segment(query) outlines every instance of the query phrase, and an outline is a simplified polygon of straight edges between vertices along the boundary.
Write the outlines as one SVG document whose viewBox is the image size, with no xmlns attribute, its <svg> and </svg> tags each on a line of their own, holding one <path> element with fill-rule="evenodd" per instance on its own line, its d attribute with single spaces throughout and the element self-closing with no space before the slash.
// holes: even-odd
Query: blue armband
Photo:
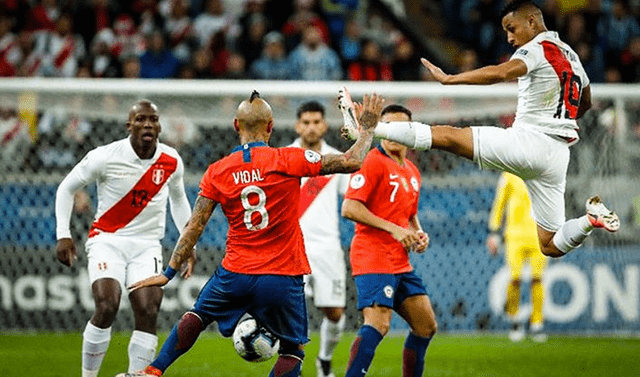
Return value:
<svg viewBox="0 0 640 377">
<path fill-rule="evenodd" d="M 161 273 L 165 276 L 170 280 L 176 275 L 177 271 L 168 265 L 164 271 Z"/>
</svg>

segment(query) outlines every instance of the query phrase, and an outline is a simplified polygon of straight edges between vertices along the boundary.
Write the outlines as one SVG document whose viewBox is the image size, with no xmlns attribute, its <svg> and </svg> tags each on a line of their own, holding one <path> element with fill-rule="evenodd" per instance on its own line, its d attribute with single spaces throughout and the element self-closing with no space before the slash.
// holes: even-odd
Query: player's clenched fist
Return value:
<svg viewBox="0 0 640 377">
<path fill-rule="evenodd" d="M 72 239 L 68 238 L 63 238 L 58 240 L 56 248 L 56 253 L 58 261 L 67 266 L 71 268 L 73 264 L 77 257 L 77 251 L 74 243 Z"/>
</svg>

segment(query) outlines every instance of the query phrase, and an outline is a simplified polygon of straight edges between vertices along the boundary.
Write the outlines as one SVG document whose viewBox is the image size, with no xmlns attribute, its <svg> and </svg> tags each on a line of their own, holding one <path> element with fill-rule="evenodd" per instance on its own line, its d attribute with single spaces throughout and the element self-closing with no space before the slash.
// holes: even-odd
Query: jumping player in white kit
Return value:
<svg viewBox="0 0 640 377">
<path fill-rule="evenodd" d="M 161 272 L 163 266 L 161 241 L 165 232 L 167 199 L 171 205 L 171 213 L 174 222 L 181 232 L 192 213 L 185 191 L 183 180 L 184 167 L 182 160 L 175 149 L 158 142 L 160 127 L 157 107 L 149 101 L 141 100 L 132 106 L 126 126 L 130 133 L 129 137 L 92 150 L 71 170 L 58 187 L 55 205 L 57 228 L 57 259 L 64 264 L 71 267 L 76 258 L 77 252 L 69 227 L 76 191 L 93 182 L 97 183 L 98 206 L 85 248 L 87 253 L 89 278 L 93 293 L 96 309 L 83 334 L 82 359 L 82 377 L 96 377 L 111 339 L 111 327 L 119 307 L 123 287 Z M 142 369 L 153 360 L 157 346 L 156 323 L 163 292 L 161 287 L 147 287 L 131 293 L 129 297 L 134 314 L 135 326 L 128 348 L 129 371 Z M 196 258 L 192 258 L 183 274 L 186 278 L 191 274 Z"/>
<path fill-rule="evenodd" d="M 331 367 L 332 356 L 343 332 L 345 323 L 346 291 L 346 266 L 344 252 L 341 248 L 339 226 L 339 196 L 345 194 L 350 178 L 349 174 L 336 174 L 301 179 L 300 226 L 303 233 L 305 246 L 312 273 L 305 276 L 305 289 L 307 296 L 313 297 L 314 304 L 324 314 L 320 329 L 320 340 L 319 351 L 316 361 L 317 377 L 334 377 Z M 329 128 L 325 120 L 325 109 L 319 102 L 311 101 L 303 104 L 298 108 L 295 129 L 299 137 L 289 146 L 314 150 L 322 155 L 331 154 L 341 154 L 341 152 L 327 144 L 323 138 Z"/>
<path fill-rule="evenodd" d="M 507 5 L 502 14 L 502 25 L 508 41 L 516 50 L 509 61 L 450 76 L 427 60 L 422 58 L 422 63 L 438 81 L 445 85 L 460 84 L 490 84 L 518 79 L 518 104 L 514 123 L 512 128 L 431 126 L 417 122 L 381 123 L 375 129 L 375 137 L 396 141 L 415 149 L 442 149 L 477 162 L 481 168 L 500 169 L 514 174 L 525 180 L 531 199 L 533 216 L 537 224 L 541 250 L 547 256 L 560 257 L 580 246 L 594 228 L 603 228 L 610 232 L 618 231 L 620 223 L 617 215 L 606 208 L 597 195 L 587 200 L 585 216 L 565 221 L 564 195 L 570 146 L 576 143 L 579 137 L 576 119 L 580 118 L 591 106 L 590 82 L 576 53 L 553 32 L 546 29 L 540 8 L 529 0 L 516 0 Z M 346 125 L 342 132 L 352 139 L 358 132 L 358 125 L 353 116 L 355 106 L 344 89 L 340 104 Z"/>
</svg>

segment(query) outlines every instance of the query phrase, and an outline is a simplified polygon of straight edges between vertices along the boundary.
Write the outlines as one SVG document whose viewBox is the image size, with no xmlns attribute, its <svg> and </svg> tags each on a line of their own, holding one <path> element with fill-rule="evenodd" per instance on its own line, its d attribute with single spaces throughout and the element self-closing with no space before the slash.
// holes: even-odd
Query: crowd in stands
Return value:
<svg viewBox="0 0 640 377">
<path fill-rule="evenodd" d="M 533 0 L 543 9 L 547 29 L 559 32 L 561 38 L 573 48 L 579 56 L 592 82 L 597 83 L 640 83 L 640 1 L 636 0 Z M 466 45 L 469 54 L 475 54 L 478 66 L 504 61 L 509 58 L 513 50 L 506 42 L 500 21 L 500 14 L 508 0 L 440 0 L 449 27 L 447 34 Z"/>
<path fill-rule="evenodd" d="M 412 42 L 381 16 L 364 8 L 359 0 L 294 0 L 290 1 L 260 0 L 229 1 L 221 0 L 134 0 L 128 3 L 109 0 L 5 0 L 0 3 L 0 76 L 143 78 L 237 79 L 360 80 L 420 80 L 420 64 Z"/>
<path fill-rule="evenodd" d="M 423 73 L 413 43 L 385 18 L 363 5 L 361 0 L 135 0 L 128 2 L 109 0 L 5 0 L 0 3 L 0 76 L 166 78 L 287 79 L 316 80 L 420 80 Z M 538 4 L 543 8 L 549 29 L 559 31 L 562 38 L 576 50 L 593 82 L 640 82 L 640 0 L 538 0 Z M 468 48 L 459 56 L 458 69 L 463 70 L 502 61 L 510 56 L 512 49 L 506 42 L 498 15 L 508 0 L 438 0 L 448 26 L 447 35 Z"/>
<path fill-rule="evenodd" d="M 135 0 L 124 2 L 113 0 L 2 0 L 0 4 L 0 77 L 64 77 L 312 80 L 418 81 L 426 79 L 413 41 L 405 36 L 378 10 L 361 0 Z M 540 0 L 549 30 L 557 30 L 580 56 L 592 82 L 640 82 L 640 0 Z M 63 108 L 51 108 L 29 119 L 0 103 L 0 150 L 3 157 L 0 170 L 15 168 L 11 161 L 20 161 L 35 168 L 66 169 L 86 153 L 86 140 L 96 136 L 92 130 L 118 128 L 90 121 L 74 111 L 85 106 L 81 96 Z M 513 50 L 506 42 L 499 17 L 506 0 L 433 0 L 438 2 L 449 26 L 447 36 L 458 40 L 464 48 L 456 56 L 456 69 L 461 72 L 508 59 Z M 192 145 L 199 138 L 196 126 L 178 109 L 169 109 L 162 132 L 178 148 Z"/>
</svg>

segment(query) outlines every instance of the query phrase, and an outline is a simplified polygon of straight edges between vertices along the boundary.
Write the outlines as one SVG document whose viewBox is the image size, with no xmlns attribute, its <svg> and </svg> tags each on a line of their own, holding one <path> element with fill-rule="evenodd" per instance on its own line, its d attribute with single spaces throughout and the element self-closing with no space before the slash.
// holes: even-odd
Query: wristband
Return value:
<svg viewBox="0 0 640 377">
<path fill-rule="evenodd" d="M 164 271 L 161 273 L 170 280 L 176 275 L 177 271 L 168 265 Z"/>
</svg>

